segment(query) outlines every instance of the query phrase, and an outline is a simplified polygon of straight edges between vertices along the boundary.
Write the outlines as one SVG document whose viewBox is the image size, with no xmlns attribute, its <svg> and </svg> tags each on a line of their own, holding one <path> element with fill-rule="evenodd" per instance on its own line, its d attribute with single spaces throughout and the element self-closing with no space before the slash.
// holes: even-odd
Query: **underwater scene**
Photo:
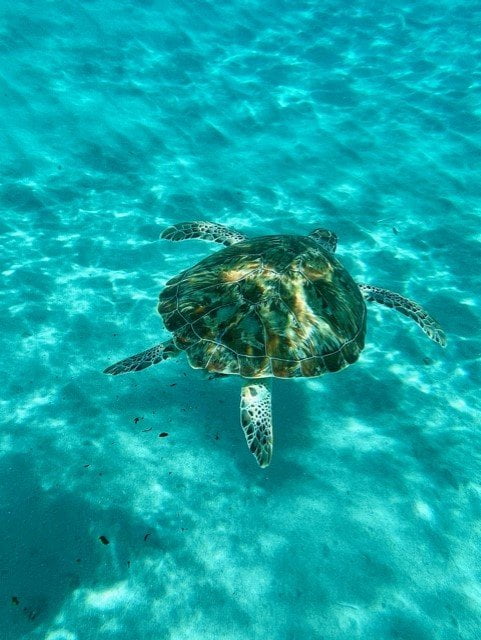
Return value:
<svg viewBox="0 0 481 640">
<path fill-rule="evenodd" d="M 475 640 L 481 637 L 481 291 L 481 4 L 468 0 L 370 1 L 256 0 L 2 1 L 0 16 L 1 145 L 0 190 L 2 345 L 0 496 L 0 640 Z M 105 368 L 162 344 L 126 366 L 129 375 L 105 375 Z"/>
</svg>

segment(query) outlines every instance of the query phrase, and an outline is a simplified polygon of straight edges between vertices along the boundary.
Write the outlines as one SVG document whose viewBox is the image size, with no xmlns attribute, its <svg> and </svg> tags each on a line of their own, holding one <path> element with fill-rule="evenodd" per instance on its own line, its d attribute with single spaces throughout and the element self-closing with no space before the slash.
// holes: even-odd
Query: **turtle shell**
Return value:
<svg viewBox="0 0 481 640">
<path fill-rule="evenodd" d="M 364 345 L 366 308 L 359 288 L 339 261 L 312 238 L 286 235 L 260 237 L 240 242 L 211 255 L 167 282 L 165 289 L 160 293 L 158 309 L 178 348 L 185 350 L 192 367 L 224 374 L 236 374 L 247 378 L 278 377 L 286 378 L 319 376 L 326 372 L 339 370 L 356 361 Z"/>
</svg>

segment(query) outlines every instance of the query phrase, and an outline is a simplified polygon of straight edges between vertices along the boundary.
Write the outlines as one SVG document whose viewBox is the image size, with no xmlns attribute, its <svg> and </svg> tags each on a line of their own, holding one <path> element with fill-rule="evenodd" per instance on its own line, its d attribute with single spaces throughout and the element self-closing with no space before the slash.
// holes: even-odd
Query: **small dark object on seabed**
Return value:
<svg viewBox="0 0 481 640">
<path fill-rule="evenodd" d="M 25 606 L 22 610 L 28 620 L 33 621 L 37 617 L 39 612 L 36 610 L 31 609 Z"/>
<path fill-rule="evenodd" d="M 169 434 L 166 432 L 161 432 L 159 435 L 159 437 L 167 437 Z"/>
<path fill-rule="evenodd" d="M 101 544 L 107 545 L 109 544 L 109 540 L 104 535 L 100 535 L 102 536 L 99 536 L 99 540 L 103 543 Z"/>
<path fill-rule="evenodd" d="M 17 596 L 12 596 L 11 601 L 13 605 L 19 605 L 20 602 Z"/>
<path fill-rule="evenodd" d="M 148 536 L 151 536 L 151 533 L 148 533 L 144 535 L 144 541 L 148 541 L 146 540 L 150 537 Z"/>
</svg>

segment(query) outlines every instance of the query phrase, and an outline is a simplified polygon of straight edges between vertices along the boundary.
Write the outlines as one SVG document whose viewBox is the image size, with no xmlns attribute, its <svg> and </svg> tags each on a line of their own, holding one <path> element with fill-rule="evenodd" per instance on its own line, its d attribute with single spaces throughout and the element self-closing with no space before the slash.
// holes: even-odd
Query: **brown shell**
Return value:
<svg viewBox="0 0 481 640">
<path fill-rule="evenodd" d="M 364 345 L 366 308 L 359 288 L 338 260 L 311 238 L 283 235 L 260 237 L 238 243 L 209 256 L 170 280 L 160 295 L 158 309 L 168 330 L 172 331 L 175 344 L 186 352 L 192 367 L 225 374 L 237 374 L 247 378 L 319 376 L 328 371 L 336 371 L 356 361 Z"/>
</svg>

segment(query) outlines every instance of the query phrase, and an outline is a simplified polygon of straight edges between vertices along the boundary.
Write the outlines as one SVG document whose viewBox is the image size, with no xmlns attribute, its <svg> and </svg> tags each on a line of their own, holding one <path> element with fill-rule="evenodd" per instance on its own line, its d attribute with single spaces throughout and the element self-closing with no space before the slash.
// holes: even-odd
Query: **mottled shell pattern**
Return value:
<svg viewBox="0 0 481 640">
<path fill-rule="evenodd" d="M 356 361 L 365 343 L 366 307 L 358 286 L 338 260 L 311 237 L 277 235 L 244 240 L 209 256 L 170 280 L 160 295 L 158 309 L 178 348 L 185 350 L 192 367 L 223 374 L 235 374 L 248 378 L 279 377 L 283 378 L 319 376 L 326 372 L 339 370 Z"/>
</svg>

